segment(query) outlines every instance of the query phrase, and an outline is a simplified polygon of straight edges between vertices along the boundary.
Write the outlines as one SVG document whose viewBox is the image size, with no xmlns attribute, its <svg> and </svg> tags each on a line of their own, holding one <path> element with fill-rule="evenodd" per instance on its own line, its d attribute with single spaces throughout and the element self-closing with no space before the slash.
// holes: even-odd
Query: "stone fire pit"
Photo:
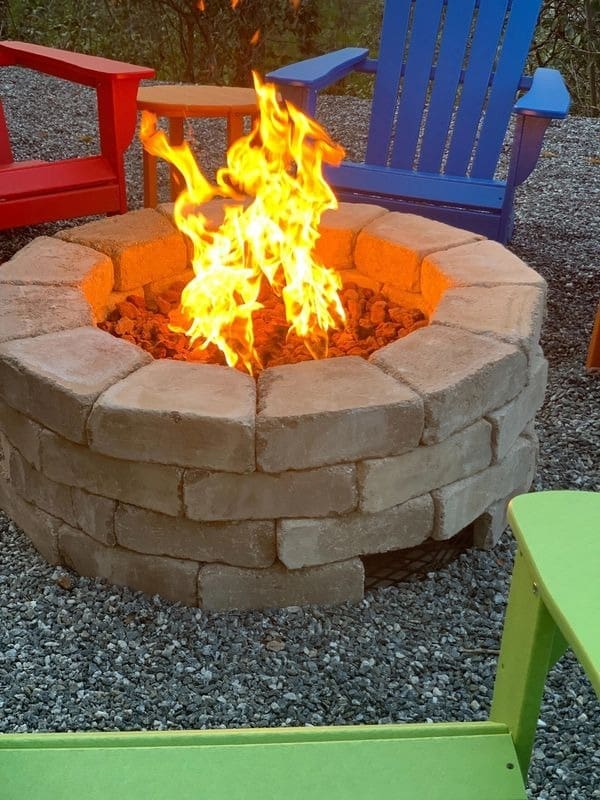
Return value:
<svg viewBox="0 0 600 800">
<path fill-rule="evenodd" d="M 266 369 L 257 380 L 227 367 L 152 359 L 135 345 L 115 338 L 94 326 L 127 294 L 155 295 L 174 281 L 190 276 L 185 240 L 171 222 L 172 206 L 137 211 L 62 231 L 56 238 L 39 237 L 0 268 L 0 426 L 4 456 L 0 481 L 0 504 L 50 563 L 65 565 L 80 573 L 212 610 L 358 601 L 365 590 L 362 555 L 410 547 L 430 538 L 447 539 L 473 523 L 476 545 L 491 546 L 504 526 L 506 500 L 531 486 L 537 447 L 532 421 L 543 399 L 548 367 L 538 344 L 545 299 L 545 280 L 499 244 L 450 226 L 370 205 L 344 205 L 324 216 L 319 250 L 326 263 L 342 271 L 345 280 L 370 286 L 430 314 L 430 325 L 377 351 L 368 361 L 353 356 Z M 213 200 L 208 211 L 217 223 L 223 205 Z"/>
</svg>

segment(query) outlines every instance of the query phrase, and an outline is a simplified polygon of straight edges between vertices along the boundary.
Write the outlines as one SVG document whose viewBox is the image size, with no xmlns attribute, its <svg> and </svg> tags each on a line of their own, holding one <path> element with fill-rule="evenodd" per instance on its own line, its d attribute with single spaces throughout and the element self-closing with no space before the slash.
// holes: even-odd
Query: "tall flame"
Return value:
<svg viewBox="0 0 600 800">
<path fill-rule="evenodd" d="M 302 339 L 315 359 L 327 355 L 327 330 L 342 325 L 345 315 L 338 294 L 342 282 L 337 274 L 320 263 L 314 256 L 320 218 L 324 210 L 337 208 L 337 200 L 322 174 L 323 163 L 338 164 L 345 153 L 317 123 L 291 104 L 279 104 L 274 84 L 263 84 L 257 74 L 253 74 L 260 114 L 250 133 L 232 144 L 227 154 L 227 166 L 218 170 L 214 186 L 202 174 L 187 143 L 172 148 L 163 132 L 157 129 L 155 115 L 143 112 L 140 135 L 146 151 L 170 161 L 182 174 L 185 187 L 174 205 L 175 224 L 192 240 L 194 277 L 182 291 L 180 321 L 171 324 L 174 330 L 185 332 L 192 344 L 204 349 L 212 343 L 218 346 L 230 366 L 243 365 L 251 374 L 255 365 L 262 366 L 254 347 L 252 313 L 262 307 L 259 298 L 263 277 L 283 300 L 288 324 Z M 212 231 L 199 206 L 218 195 L 238 202 L 227 207 L 220 229 Z"/>
</svg>

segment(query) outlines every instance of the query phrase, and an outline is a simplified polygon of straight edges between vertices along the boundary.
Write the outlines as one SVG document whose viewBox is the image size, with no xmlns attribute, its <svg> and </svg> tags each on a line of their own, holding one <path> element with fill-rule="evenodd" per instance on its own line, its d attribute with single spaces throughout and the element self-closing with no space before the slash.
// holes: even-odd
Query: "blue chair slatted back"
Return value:
<svg viewBox="0 0 600 800">
<path fill-rule="evenodd" d="M 541 0 L 388 0 L 385 7 L 366 159 L 367 164 L 431 173 L 486 179 L 493 179 L 511 112 L 518 90 L 541 5 Z"/>
</svg>

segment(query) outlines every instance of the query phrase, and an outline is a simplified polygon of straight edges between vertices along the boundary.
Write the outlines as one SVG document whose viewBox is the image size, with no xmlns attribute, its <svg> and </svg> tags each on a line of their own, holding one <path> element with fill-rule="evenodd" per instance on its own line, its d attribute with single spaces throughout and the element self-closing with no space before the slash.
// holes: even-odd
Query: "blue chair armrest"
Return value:
<svg viewBox="0 0 600 800">
<path fill-rule="evenodd" d="M 513 109 L 515 114 L 562 119 L 567 116 L 570 104 L 570 96 L 561 74 L 558 70 L 547 68 L 538 68 L 534 74 L 531 87 L 516 103 Z"/>
<path fill-rule="evenodd" d="M 303 86 L 313 91 L 317 91 L 328 86 L 342 78 L 354 69 L 359 64 L 367 59 L 368 50 L 364 48 L 346 48 L 324 55 L 291 64 L 268 73 L 267 80 L 281 85 L 292 86 Z"/>
</svg>

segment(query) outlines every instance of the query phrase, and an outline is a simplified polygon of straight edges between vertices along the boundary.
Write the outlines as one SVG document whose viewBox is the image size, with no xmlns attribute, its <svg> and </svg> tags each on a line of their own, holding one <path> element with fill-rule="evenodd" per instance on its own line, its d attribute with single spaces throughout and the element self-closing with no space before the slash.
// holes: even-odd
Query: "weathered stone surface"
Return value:
<svg viewBox="0 0 600 800">
<path fill-rule="evenodd" d="M 369 224 L 358 234 L 354 255 L 355 266 L 360 271 L 385 283 L 390 283 L 407 290 L 416 292 L 420 291 L 420 272 L 422 259 L 430 253 L 455 247 L 481 239 L 476 234 L 412 214 L 393 212 L 377 218 Z"/>
<path fill-rule="evenodd" d="M 74 528 L 62 524 L 59 533 L 59 545 L 63 563 L 81 575 L 104 578 L 111 583 L 129 587 L 151 595 L 158 594 L 169 600 L 193 606 L 197 604 L 196 585 L 199 566 L 196 562 L 136 553 L 119 547 L 108 547 Z"/>
<path fill-rule="evenodd" d="M 0 278 L 1 282 L 16 285 L 68 286 L 79 287 L 93 310 L 95 319 L 99 319 L 113 286 L 114 279 L 112 261 L 105 255 L 77 244 L 61 241 L 53 237 L 42 236 L 33 240 L 1 267 Z"/>
<path fill-rule="evenodd" d="M 4 461 L 2 469 L 0 471 L 0 508 L 8 517 L 12 517 L 12 502 L 13 490 L 9 480 L 7 467 L 3 466 L 8 462 Z M 0 444 L 1 442 L 1 436 L 0 438 Z"/>
<path fill-rule="evenodd" d="M 60 557 L 58 547 L 58 531 L 64 523 L 59 518 L 55 517 L 27 502 L 17 495 L 12 485 L 5 483 L 2 493 L 4 497 L 2 502 L 6 504 L 5 509 L 17 526 L 24 532 L 35 548 L 46 561 L 51 564 L 60 564 Z"/>
<path fill-rule="evenodd" d="M 86 447 L 74 444 L 48 431 L 43 431 L 41 438 L 41 457 L 42 471 L 52 480 L 84 489 L 94 494 L 116 499 L 176 517 L 181 511 L 179 493 L 182 471 L 176 467 L 115 459 L 91 451 Z"/>
<path fill-rule="evenodd" d="M 337 519 L 287 519 L 278 521 L 277 536 L 278 557 L 288 568 L 293 569 L 343 560 L 357 555 L 382 552 L 409 547 L 419 544 L 431 535 L 433 527 L 433 502 L 430 495 L 424 495 L 387 510 L 373 514 L 354 513 Z"/>
<path fill-rule="evenodd" d="M 10 479 L 14 489 L 21 498 L 55 517 L 71 524 L 75 523 L 70 487 L 53 481 L 27 463 L 19 453 L 13 448 L 10 459 Z"/>
<path fill-rule="evenodd" d="M 503 460 L 474 475 L 450 484 L 432 492 L 435 505 L 434 539 L 449 539 L 476 519 L 498 500 L 530 485 L 535 471 L 536 448 L 531 440 L 521 437 Z"/>
<path fill-rule="evenodd" d="M 22 339 L 52 332 L 94 324 L 94 319 L 92 309 L 80 289 L 72 287 L 30 286 L 19 286 L 0 283 L 0 343 L 16 339 Z"/>
<path fill-rule="evenodd" d="M 117 292 L 137 287 L 172 273 L 177 273 L 185 270 L 187 259 L 186 246 L 182 236 L 165 216 L 153 209 L 146 208 L 121 215 L 117 215 L 63 230 L 56 234 L 59 238 L 86 246 L 108 255 L 114 264 L 114 287 Z"/>
<path fill-rule="evenodd" d="M 6 402 L 55 431 L 76 442 L 84 442 L 86 421 L 96 397 L 108 387 L 129 373 L 152 360 L 143 350 L 123 340 L 118 339 L 94 327 L 84 327 L 6 343 L 0 346 L 0 391 Z"/>
<path fill-rule="evenodd" d="M 267 519 L 302 516 L 318 517 L 344 513 L 353 510 L 357 504 L 355 465 L 337 465 L 306 471 L 290 471 L 278 474 L 255 472 L 245 475 L 237 475 L 220 472 L 212 473 L 187 470 L 184 479 L 184 505 L 187 516 L 200 520 L 222 520 Z"/>
<path fill-rule="evenodd" d="M 512 286 L 457 288 L 446 291 L 431 319 L 431 324 L 440 324 L 493 336 L 518 346 L 529 353 L 536 347 L 539 340 L 545 306 L 545 291 L 535 286 Z"/>
<path fill-rule="evenodd" d="M 491 410 L 500 406 L 515 396 L 527 382 L 527 360 L 525 354 L 516 347 L 489 337 L 437 325 L 423 328 L 408 336 L 381 349 L 372 355 L 371 360 L 391 375 L 407 384 L 423 398 L 425 409 L 425 426 L 422 443 L 431 444 L 441 441 L 454 432 L 467 426 Z"/>
<path fill-rule="evenodd" d="M 354 269 L 349 269 L 341 271 L 340 276 L 343 282 L 343 286 L 347 286 L 349 284 L 355 284 L 360 287 L 366 288 L 378 293 L 381 291 L 382 284 L 378 281 Z"/>
<path fill-rule="evenodd" d="M 376 512 L 392 507 L 444 485 L 476 473 L 489 465 L 492 459 L 491 436 L 491 425 L 483 420 L 479 420 L 470 426 L 450 436 L 440 443 L 427 446 L 420 446 L 399 456 L 366 460 L 358 465 L 360 508 L 362 512 Z"/>
<path fill-rule="evenodd" d="M 399 453 L 414 447 L 419 441 L 423 423 L 423 411 L 420 398 L 407 387 L 401 385 L 369 363 L 358 357 L 343 357 L 266 369 L 260 376 L 258 384 L 257 445 L 257 464 L 266 472 L 281 472 L 287 469 L 300 469 Z"/>
<path fill-rule="evenodd" d="M 186 465 L 209 469 L 243 472 L 254 468 L 255 382 L 250 376 L 226 367 L 163 360 L 155 361 L 108 389 L 96 402 L 88 422 L 88 433 L 91 449 L 112 456 L 158 463 Z"/>
<path fill-rule="evenodd" d="M 182 283 L 186 284 L 194 278 L 194 271 L 190 268 L 180 273 L 174 274 L 149 283 L 144 286 L 144 294 L 147 305 L 152 306 L 156 301 L 157 296 L 166 291 L 175 283 Z"/>
<path fill-rule="evenodd" d="M 429 311 L 423 297 L 420 293 L 408 291 L 400 288 L 390 283 L 386 283 L 382 289 L 382 293 L 392 302 L 405 307 L 419 309 L 428 316 Z"/>
<path fill-rule="evenodd" d="M 320 236 L 316 243 L 315 252 L 318 259 L 325 265 L 331 268 L 340 270 L 353 269 L 354 265 L 353 252 L 356 239 L 359 231 L 375 219 L 388 213 L 386 209 L 377 205 L 356 203 L 348 203 L 342 202 L 336 210 L 326 210 L 322 215 L 319 228 Z"/>
<path fill-rule="evenodd" d="M 93 538 L 102 543 L 111 546 L 115 544 L 114 521 L 117 503 L 115 500 L 90 493 L 72 486 L 71 492 L 75 526 Z"/>
<path fill-rule="evenodd" d="M 454 248 L 432 253 L 423 260 L 421 271 L 421 291 L 430 309 L 436 308 L 442 296 L 447 289 L 463 286 L 495 286 L 511 284 L 536 286 L 540 289 L 545 289 L 546 283 L 542 277 L 507 249 L 497 242 L 490 240 L 481 240 Z"/>
<path fill-rule="evenodd" d="M 11 450 L 11 446 L 8 440 L 4 434 L 0 432 L 0 480 L 8 481 L 10 477 L 9 467 Z"/>
<path fill-rule="evenodd" d="M 21 454 L 26 460 L 40 470 L 40 434 L 42 429 L 40 425 L 12 408 L 0 399 L 0 429 L 11 443 Z"/>
<path fill-rule="evenodd" d="M 102 315 L 101 319 L 105 319 L 108 313 L 116 308 L 118 304 L 124 301 L 129 297 L 133 296 L 143 298 L 145 299 L 144 287 L 140 286 L 126 291 L 112 292 L 108 295 L 106 306 Z"/>
<path fill-rule="evenodd" d="M 203 214 L 207 221 L 207 228 L 213 230 L 221 226 L 225 217 L 225 209 L 228 207 L 236 207 L 245 203 L 228 198 L 216 197 L 196 207 L 199 212 Z M 158 204 L 157 210 L 164 215 L 174 223 L 174 202 L 167 202 Z"/>
<path fill-rule="evenodd" d="M 220 523 L 203 523 L 181 518 L 176 519 L 120 503 L 115 518 L 115 529 L 117 540 L 122 546 L 134 551 L 204 562 L 223 562 L 231 565 L 260 568 L 272 565 L 276 557 L 275 522 L 267 520 Z"/>
<path fill-rule="evenodd" d="M 364 568 L 359 558 L 301 570 L 287 571 L 280 563 L 265 569 L 245 569 L 212 563 L 201 567 L 198 577 L 198 604 L 203 608 L 216 611 L 240 609 L 282 607 L 293 605 L 335 605 L 345 601 L 358 602 L 364 595 Z"/>
<path fill-rule="evenodd" d="M 538 356 L 532 363 L 529 383 L 513 400 L 492 412 L 488 413 L 486 417 L 492 425 L 492 438 L 494 453 L 494 460 L 501 460 L 509 451 L 543 403 L 545 394 L 548 371 L 548 364 L 545 358 Z"/>
</svg>

